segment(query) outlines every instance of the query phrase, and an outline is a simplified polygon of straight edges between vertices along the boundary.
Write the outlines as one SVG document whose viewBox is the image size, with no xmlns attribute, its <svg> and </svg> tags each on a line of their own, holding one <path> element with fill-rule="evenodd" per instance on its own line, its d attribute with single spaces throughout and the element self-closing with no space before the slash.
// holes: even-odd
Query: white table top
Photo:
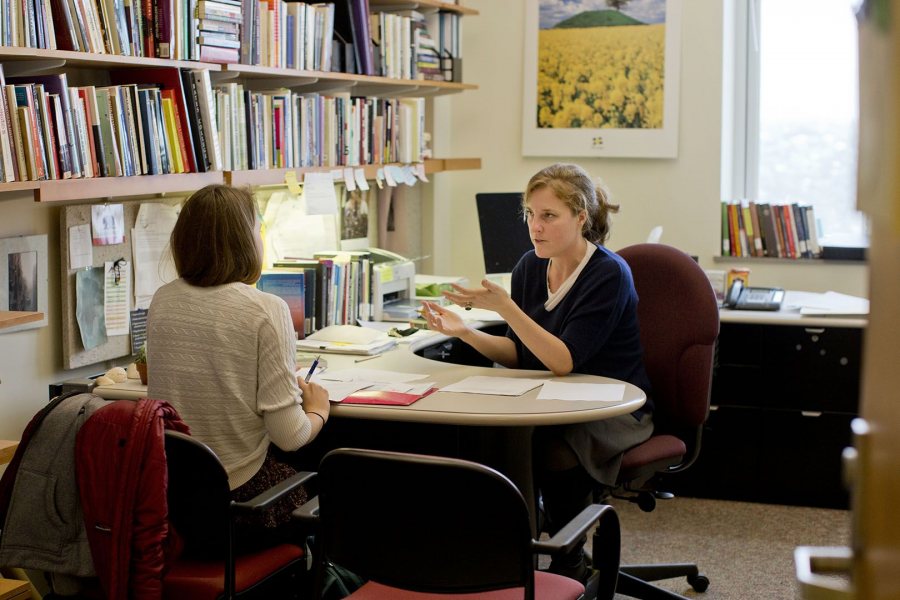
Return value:
<svg viewBox="0 0 900 600">
<path fill-rule="evenodd" d="M 437 391 L 408 406 L 332 404 L 331 413 L 334 417 L 463 425 L 500 426 L 520 426 L 566 424 L 604 419 L 632 412 L 642 406 L 646 399 L 644 392 L 634 385 L 626 384 L 623 401 L 618 403 L 585 401 L 537 400 L 538 388 L 520 396 L 504 396 L 445 392 Z M 414 354 L 404 347 L 398 347 L 376 358 L 359 363 L 359 367 L 424 374 L 440 388 L 473 375 L 554 379 L 574 383 L 624 383 L 618 380 L 589 375 L 571 374 L 563 378 L 554 378 L 549 372 L 469 366 L 433 361 Z M 137 380 L 129 380 L 125 383 L 95 387 L 94 393 L 107 399 L 137 399 L 146 395 L 146 388 Z M 361 356 L 330 354 L 323 355 L 327 360 L 329 372 L 353 367 Z"/>
</svg>

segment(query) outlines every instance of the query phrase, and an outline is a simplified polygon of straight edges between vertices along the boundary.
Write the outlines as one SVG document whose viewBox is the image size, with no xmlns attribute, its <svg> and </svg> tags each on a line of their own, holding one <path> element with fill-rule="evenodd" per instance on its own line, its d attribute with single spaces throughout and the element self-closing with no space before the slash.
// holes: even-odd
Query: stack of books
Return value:
<svg viewBox="0 0 900 600">
<path fill-rule="evenodd" d="M 721 206 L 722 231 L 722 255 L 740 257 L 772 257 L 798 259 L 820 258 L 822 254 L 813 207 L 799 204 L 778 204 L 747 202 L 723 202 Z"/>
<path fill-rule="evenodd" d="M 227 64 L 240 62 L 241 34 L 241 27 L 243 20 L 243 14 L 240 0 L 198 0 L 197 5 L 197 18 L 196 23 L 197 31 L 196 42 L 198 50 L 197 58 L 201 61 L 214 63 Z"/>
</svg>

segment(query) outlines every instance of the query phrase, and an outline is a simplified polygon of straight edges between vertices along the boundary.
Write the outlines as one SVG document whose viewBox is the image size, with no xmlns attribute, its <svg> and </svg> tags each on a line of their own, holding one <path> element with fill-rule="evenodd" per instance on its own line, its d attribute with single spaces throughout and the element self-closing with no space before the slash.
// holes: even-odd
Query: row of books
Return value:
<svg viewBox="0 0 900 600">
<path fill-rule="evenodd" d="M 351 97 L 349 93 L 321 94 L 300 94 L 285 90 L 258 92 L 244 89 L 241 84 L 229 83 L 216 86 L 217 126 L 223 151 L 223 165 L 226 170 L 315 167 L 320 166 L 351 166 L 400 162 L 407 163 L 422 162 L 426 145 L 424 134 L 425 102 L 422 98 L 385 99 L 379 98 Z"/>
<path fill-rule="evenodd" d="M 286 90 L 259 92 L 244 89 L 241 84 L 227 83 L 212 87 L 207 69 L 122 69 L 109 72 L 112 85 L 69 87 L 66 73 L 4 79 L 0 64 L 0 182 L 91 177 L 147 175 L 233 170 L 422 162 L 425 154 L 425 101 L 421 98 L 391 99 L 352 97 L 348 94 L 299 94 Z"/>
<path fill-rule="evenodd" d="M 23 0 L 19 2 L 0 1 L 0 45 L 88 52 L 94 53 L 167 58 L 187 58 L 175 54 L 175 48 L 179 41 L 179 34 L 195 20 L 204 0 Z M 238 2 L 241 0 L 219 0 L 223 2 Z"/>
<path fill-rule="evenodd" d="M 440 62 L 440 52 L 429 32 L 425 15 L 415 10 L 407 10 L 394 13 L 383 12 L 371 16 L 371 29 L 373 33 L 373 42 L 377 49 L 376 74 L 387 78 L 444 80 Z"/>
<path fill-rule="evenodd" d="M 262 274 L 257 284 L 260 290 L 277 295 L 286 301 L 291 312 L 294 327 L 300 339 L 320 329 L 331 325 L 356 324 L 358 319 L 370 320 L 372 307 L 372 275 L 370 255 L 367 251 L 321 252 L 308 259 L 294 259 L 277 262 Z"/>
<path fill-rule="evenodd" d="M 322 71 L 342 70 L 333 68 L 335 3 L 319 3 L 313 4 L 281 0 L 261 1 L 252 0 L 244 3 L 242 17 L 244 34 L 230 62 L 290 69 Z"/>
<path fill-rule="evenodd" d="M 15 181 L 201 172 L 223 169 L 211 82 L 207 69 L 122 69 L 109 72 L 112 85 L 70 87 L 65 73 L 60 74 L 9 78 L 7 83 L 0 67 L 0 83 L 4 92 L 0 98 L 0 181 Z"/>
<path fill-rule="evenodd" d="M 747 202 L 722 202 L 721 208 L 722 228 L 722 255 L 741 257 L 818 258 L 822 255 L 813 206 L 796 204 L 778 204 Z"/>
</svg>

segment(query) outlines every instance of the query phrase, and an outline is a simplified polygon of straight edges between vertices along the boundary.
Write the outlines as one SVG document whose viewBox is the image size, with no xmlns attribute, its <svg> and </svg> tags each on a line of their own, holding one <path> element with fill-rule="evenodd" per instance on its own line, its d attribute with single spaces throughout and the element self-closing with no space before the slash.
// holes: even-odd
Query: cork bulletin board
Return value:
<svg viewBox="0 0 900 600">
<path fill-rule="evenodd" d="M 63 206 L 60 213 L 61 289 L 63 368 L 70 369 L 98 363 L 132 355 L 131 335 L 108 335 L 106 341 L 90 349 L 84 348 L 76 314 L 77 305 L 76 286 L 76 270 L 70 269 L 70 228 L 79 225 L 90 224 L 92 216 L 92 204 Z M 125 238 L 122 244 L 92 245 L 92 263 L 94 267 L 104 267 L 107 262 L 114 262 L 120 259 L 128 261 L 128 276 L 132 286 L 131 297 L 129 301 L 130 310 L 134 309 L 133 287 L 134 283 L 132 241 L 132 233 L 141 203 L 137 201 L 125 202 L 118 201 L 113 203 L 123 205 Z M 168 204 L 177 204 L 180 199 L 166 200 L 154 199 L 153 202 L 164 202 Z"/>
</svg>

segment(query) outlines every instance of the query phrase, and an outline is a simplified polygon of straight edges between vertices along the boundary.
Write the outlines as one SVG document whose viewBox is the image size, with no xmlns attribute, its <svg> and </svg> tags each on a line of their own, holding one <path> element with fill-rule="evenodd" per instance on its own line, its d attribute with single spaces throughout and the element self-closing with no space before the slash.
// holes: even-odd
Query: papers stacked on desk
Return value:
<svg viewBox="0 0 900 600">
<path fill-rule="evenodd" d="M 322 329 L 297 342 L 297 348 L 301 351 L 346 354 L 369 355 L 379 354 L 395 346 L 397 341 L 384 333 L 371 329 L 349 325 L 333 325 Z"/>
<path fill-rule="evenodd" d="M 788 306 L 798 308 L 801 315 L 808 316 L 857 317 L 863 317 L 869 314 L 869 299 L 829 291 L 824 293 L 788 291 L 785 302 Z"/>
</svg>

